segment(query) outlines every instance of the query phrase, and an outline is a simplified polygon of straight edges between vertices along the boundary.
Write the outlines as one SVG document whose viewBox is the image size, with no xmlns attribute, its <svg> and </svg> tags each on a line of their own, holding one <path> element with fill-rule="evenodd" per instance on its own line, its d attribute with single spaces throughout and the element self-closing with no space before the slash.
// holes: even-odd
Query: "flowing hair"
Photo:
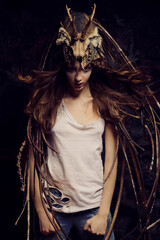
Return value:
<svg viewBox="0 0 160 240">
<path fill-rule="evenodd" d="M 93 71 L 90 80 L 90 86 L 95 105 L 98 109 L 103 119 L 113 122 L 121 121 L 125 117 L 124 108 L 128 107 L 135 111 L 137 111 L 146 105 L 145 97 L 152 96 L 152 91 L 147 86 L 150 80 L 150 76 L 147 76 L 139 70 L 135 69 L 128 59 L 123 59 L 127 57 L 116 47 L 111 44 L 106 36 L 106 33 L 98 21 L 94 19 L 87 29 L 85 34 L 87 38 L 93 30 L 95 26 L 98 26 L 100 31 L 103 36 L 103 45 L 105 54 L 110 56 L 111 59 L 100 58 L 93 62 Z M 51 41 L 53 46 L 49 46 L 50 53 L 47 52 L 47 57 L 45 55 L 45 58 L 38 71 L 32 71 L 29 76 L 23 77 L 19 75 L 19 79 L 27 83 L 32 83 L 33 87 L 30 100 L 25 110 L 25 112 L 33 117 L 41 128 L 46 132 L 50 131 L 51 128 L 55 122 L 57 109 L 65 93 L 67 87 L 67 83 L 64 70 L 65 61 L 62 48 L 61 46 L 56 46 L 55 42 Z M 83 13 L 72 13 L 75 20 L 75 25 L 78 32 L 82 32 L 84 27 L 88 22 L 89 17 Z M 74 36 L 74 30 L 68 16 L 66 16 L 62 24 L 68 32 L 70 36 Z M 53 58 L 53 54 L 55 64 L 51 71 L 46 71 L 44 70 L 47 58 Z M 121 63 L 118 68 L 114 66 L 116 61 Z M 114 52 L 110 50 L 114 47 Z M 52 47 L 55 50 L 51 50 Z M 121 52 L 121 58 L 119 52 Z"/>
<path fill-rule="evenodd" d="M 136 112 L 146 105 L 145 96 L 152 96 L 153 93 L 146 87 L 150 79 L 149 77 L 144 74 L 139 70 L 133 70 L 135 71 L 127 70 L 114 70 L 100 69 L 93 65 L 93 70 L 89 82 L 94 103 L 103 119 L 112 123 L 116 123 L 118 121 L 122 121 L 125 117 L 127 113 L 123 111 L 127 108 L 126 107 L 131 109 Z M 32 116 L 41 128 L 46 132 L 50 131 L 55 122 L 57 110 L 59 105 L 61 101 L 64 96 L 67 86 L 67 82 L 64 70 L 64 66 L 60 68 L 55 69 L 57 70 L 51 72 L 47 71 L 32 71 L 30 75 L 25 77 L 19 76 L 19 79 L 27 83 L 32 83 L 33 87 L 32 91 L 31 98 L 24 112 Z"/>
</svg>

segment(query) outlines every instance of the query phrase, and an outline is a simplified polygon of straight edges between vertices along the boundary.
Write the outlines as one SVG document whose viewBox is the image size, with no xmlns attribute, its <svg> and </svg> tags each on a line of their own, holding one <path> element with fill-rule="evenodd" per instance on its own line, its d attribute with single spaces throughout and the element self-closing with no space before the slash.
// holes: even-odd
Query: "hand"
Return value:
<svg viewBox="0 0 160 240">
<path fill-rule="evenodd" d="M 40 232 L 45 235 L 46 235 L 56 232 L 55 228 L 53 226 L 48 218 L 48 217 L 45 212 L 44 210 L 43 212 L 42 212 L 38 214 L 39 218 L 39 222 Z M 59 231 L 60 231 L 60 229 L 55 219 L 54 222 L 56 225 Z M 51 213 L 48 213 L 51 219 L 52 219 L 52 217 Z"/>
<path fill-rule="evenodd" d="M 92 234 L 101 235 L 105 235 L 107 227 L 107 218 L 109 217 L 105 216 L 106 217 L 102 216 L 99 216 L 98 214 L 88 220 L 87 221 L 84 227 L 84 230 L 86 230 L 92 233 Z"/>
</svg>

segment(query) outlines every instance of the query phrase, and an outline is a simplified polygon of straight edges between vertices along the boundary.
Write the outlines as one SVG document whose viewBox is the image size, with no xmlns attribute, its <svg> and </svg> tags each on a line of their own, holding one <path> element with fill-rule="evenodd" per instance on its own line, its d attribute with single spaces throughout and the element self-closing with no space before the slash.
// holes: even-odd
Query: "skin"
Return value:
<svg viewBox="0 0 160 240">
<path fill-rule="evenodd" d="M 91 96 L 89 89 L 89 79 L 92 72 L 92 68 L 91 64 L 89 65 L 84 69 L 83 70 L 79 62 L 75 62 L 75 64 L 74 65 L 70 64 L 68 64 L 65 71 L 68 83 L 68 88 L 66 94 L 67 95 L 71 97 L 77 98 L 81 96 L 82 93 L 84 95 L 87 91 Z"/>
<path fill-rule="evenodd" d="M 68 88 L 64 97 L 64 101 L 66 106 L 68 110 L 75 120 L 81 124 L 90 124 L 96 121 L 100 117 L 93 103 L 93 97 L 92 97 L 89 85 L 89 79 L 92 72 L 91 64 L 84 69 L 82 69 L 80 63 L 77 62 L 73 65 L 67 64 L 66 75 L 68 82 Z M 104 183 L 103 193 L 101 202 L 99 210 L 97 214 L 86 222 L 84 229 L 85 230 L 97 235 L 104 235 L 106 231 L 107 225 L 107 221 L 109 213 L 115 185 L 117 173 L 117 159 L 109 179 Z M 31 149 L 30 155 L 31 163 L 31 193 L 33 197 L 34 203 L 37 213 L 39 217 L 40 230 L 43 234 L 47 235 L 56 231 L 49 221 L 41 202 L 38 177 L 36 171 L 35 178 L 35 192 L 33 195 L 33 185 L 34 187 L 33 178 L 33 166 L 34 160 L 33 154 Z M 114 127 L 110 124 L 106 122 L 105 129 L 105 154 L 104 175 L 104 179 L 106 178 L 110 170 L 115 157 L 116 148 L 117 144 L 117 137 L 115 133 Z"/>
</svg>

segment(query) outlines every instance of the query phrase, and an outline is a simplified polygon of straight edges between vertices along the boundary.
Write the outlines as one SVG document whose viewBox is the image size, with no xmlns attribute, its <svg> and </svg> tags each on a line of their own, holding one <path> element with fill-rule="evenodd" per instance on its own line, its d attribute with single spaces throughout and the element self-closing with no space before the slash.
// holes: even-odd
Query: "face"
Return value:
<svg viewBox="0 0 160 240">
<path fill-rule="evenodd" d="M 88 87 L 88 81 L 90 77 L 92 71 L 92 67 L 91 64 L 89 65 L 84 69 L 83 70 L 79 62 L 77 62 L 73 65 L 71 64 L 67 64 L 66 72 L 66 76 L 68 81 L 69 86 L 74 93 L 78 93 L 82 92 L 85 88 L 87 85 Z"/>
</svg>

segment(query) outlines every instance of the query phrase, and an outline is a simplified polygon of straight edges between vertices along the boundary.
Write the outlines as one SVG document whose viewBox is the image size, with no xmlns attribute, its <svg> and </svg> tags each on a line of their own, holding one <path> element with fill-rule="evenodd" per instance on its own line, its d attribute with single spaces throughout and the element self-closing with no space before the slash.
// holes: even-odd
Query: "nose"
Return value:
<svg viewBox="0 0 160 240">
<path fill-rule="evenodd" d="M 75 76 L 75 80 L 78 82 L 80 82 L 82 79 L 81 71 L 77 71 Z"/>
</svg>

